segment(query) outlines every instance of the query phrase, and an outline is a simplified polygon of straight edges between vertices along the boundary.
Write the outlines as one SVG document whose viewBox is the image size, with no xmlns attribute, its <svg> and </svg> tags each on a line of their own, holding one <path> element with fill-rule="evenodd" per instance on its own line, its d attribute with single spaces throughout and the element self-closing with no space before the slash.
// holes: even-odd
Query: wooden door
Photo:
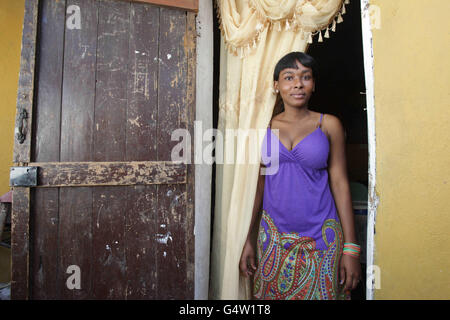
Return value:
<svg viewBox="0 0 450 320">
<path fill-rule="evenodd" d="M 171 132 L 179 127 L 193 133 L 195 85 L 195 13 L 178 8 L 162 7 L 145 3 L 111 0 L 26 0 L 17 111 L 14 166 L 38 167 L 37 187 L 13 187 L 12 232 L 12 299 L 193 299 L 194 295 L 194 178 L 193 165 L 171 162 L 171 150 L 178 141 L 171 141 Z M 80 288 L 72 287 L 76 280 L 68 277 L 80 275 Z"/>
</svg>

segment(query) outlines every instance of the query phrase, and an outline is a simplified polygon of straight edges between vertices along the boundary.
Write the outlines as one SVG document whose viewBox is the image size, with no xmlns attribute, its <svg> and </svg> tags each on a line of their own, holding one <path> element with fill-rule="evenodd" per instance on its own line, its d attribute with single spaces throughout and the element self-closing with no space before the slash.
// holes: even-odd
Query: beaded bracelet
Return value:
<svg viewBox="0 0 450 320">
<path fill-rule="evenodd" d="M 343 252 L 343 254 L 352 256 L 356 258 L 359 258 L 361 249 L 359 245 L 352 243 L 344 243 Z"/>
</svg>

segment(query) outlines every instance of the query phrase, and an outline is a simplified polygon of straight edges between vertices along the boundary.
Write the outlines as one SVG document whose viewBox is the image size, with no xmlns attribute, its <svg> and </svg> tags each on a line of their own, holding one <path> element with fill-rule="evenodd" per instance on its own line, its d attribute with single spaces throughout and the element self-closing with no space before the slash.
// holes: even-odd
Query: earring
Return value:
<svg viewBox="0 0 450 320">
<path fill-rule="evenodd" d="M 274 89 L 273 92 L 273 94 L 278 94 L 279 92 L 279 90 L 278 89 Z"/>
</svg>

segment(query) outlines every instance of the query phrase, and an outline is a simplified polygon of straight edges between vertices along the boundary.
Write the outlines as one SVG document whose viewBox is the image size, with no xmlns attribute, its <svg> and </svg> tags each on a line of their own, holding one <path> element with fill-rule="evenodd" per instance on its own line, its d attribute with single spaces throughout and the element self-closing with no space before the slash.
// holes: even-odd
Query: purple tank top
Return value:
<svg viewBox="0 0 450 320">
<path fill-rule="evenodd" d="M 274 174 L 265 175 L 265 181 L 263 203 L 263 208 L 272 219 L 279 233 L 287 233 L 294 232 L 314 239 L 316 243 L 316 249 L 323 250 L 327 248 L 322 235 L 322 227 L 327 219 L 333 219 L 339 222 L 333 196 L 329 187 L 327 165 L 329 150 L 329 142 L 320 125 L 289 151 L 272 131 L 270 126 L 267 130 L 262 147 L 262 152 L 268 155 L 271 160 L 264 163 L 268 169 L 276 163 L 273 159 L 278 152 L 278 171 Z M 328 243 L 335 241 L 333 230 L 326 230 L 326 236 Z M 321 124 L 323 115 L 321 115 L 320 124 Z M 278 146 L 272 147 L 273 143 Z M 279 151 L 271 152 L 278 149 Z"/>
</svg>

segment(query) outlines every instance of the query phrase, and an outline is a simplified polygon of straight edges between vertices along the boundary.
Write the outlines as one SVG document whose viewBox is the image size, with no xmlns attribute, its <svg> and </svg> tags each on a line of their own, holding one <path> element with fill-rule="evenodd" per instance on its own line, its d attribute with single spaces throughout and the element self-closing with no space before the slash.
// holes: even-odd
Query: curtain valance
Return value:
<svg viewBox="0 0 450 320">
<path fill-rule="evenodd" d="M 248 0 L 244 1 L 236 0 L 218 0 L 217 4 L 218 16 L 222 33 L 226 47 L 232 54 L 240 56 L 241 58 L 249 53 L 255 48 L 260 39 L 261 33 L 268 28 L 270 29 L 274 28 L 278 31 L 289 31 L 301 33 L 303 39 L 308 39 L 308 43 L 313 43 L 312 36 L 319 33 L 318 41 L 323 42 L 322 31 L 324 32 L 324 37 L 329 38 L 329 30 L 336 31 L 336 24 L 343 21 L 342 15 L 346 12 L 345 5 L 349 3 L 349 0 Z"/>
</svg>

